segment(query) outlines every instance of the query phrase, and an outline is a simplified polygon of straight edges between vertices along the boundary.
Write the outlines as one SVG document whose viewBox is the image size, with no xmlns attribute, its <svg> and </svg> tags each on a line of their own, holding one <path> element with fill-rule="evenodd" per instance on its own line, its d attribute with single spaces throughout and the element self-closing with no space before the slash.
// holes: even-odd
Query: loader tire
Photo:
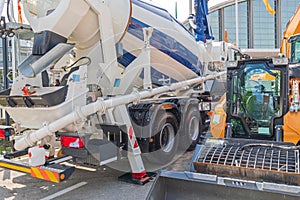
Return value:
<svg viewBox="0 0 300 200">
<path fill-rule="evenodd" d="M 172 113 L 168 112 L 164 112 L 160 114 L 160 116 L 156 118 L 154 123 L 152 127 L 154 127 L 153 128 L 155 147 L 156 150 L 147 154 L 146 157 L 147 161 L 151 163 L 159 164 L 163 166 L 170 164 L 173 160 L 177 152 L 178 146 L 179 141 L 177 133 L 178 129 L 178 122 L 176 118 Z"/>
</svg>

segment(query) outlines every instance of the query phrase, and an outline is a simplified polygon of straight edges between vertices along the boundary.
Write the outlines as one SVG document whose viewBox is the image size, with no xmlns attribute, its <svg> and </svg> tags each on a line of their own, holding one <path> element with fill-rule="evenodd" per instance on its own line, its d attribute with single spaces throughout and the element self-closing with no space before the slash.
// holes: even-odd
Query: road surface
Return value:
<svg viewBox="0 0 300 200">
<path fill-rule="evenodd" d="M 76 169 L 73 175 L 67 180 L 60 183 L 53 183 L 33 178 L 29 175 L 0 168 L 0 199 L 15 200 L 31 200 L 40 199 L 47 200 L 54 199 L 59 200 L 68 199 L 77 200 L 87 199 L 108 200 L 106 199 L 115 200 L 129 200 L 127 199 L 136 200 L 142 200 L 146 198 L 153 182 L 148 183 L 143 186 L 118 181 L 118 177 L 124 173 L 105 166 L 104 167 L 100 167 L 96 170 L 91 168 L 81 169 Z M 165 168 L 171 170 L 188 170 L 189 162 L 192 156 L 192 152 L 186 152 L 175 163 Z"/>
</svg>

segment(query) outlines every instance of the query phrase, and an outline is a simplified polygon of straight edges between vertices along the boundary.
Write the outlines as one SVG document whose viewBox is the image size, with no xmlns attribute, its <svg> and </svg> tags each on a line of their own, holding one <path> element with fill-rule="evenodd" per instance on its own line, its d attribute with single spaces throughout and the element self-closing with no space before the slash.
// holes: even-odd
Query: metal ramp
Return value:
<svg viewBox="0 0 300 200">
<path fill-rule="evenodd" d="M 276 200 L 282 199 L 295 200 L 300 198 L 300 188 L 297 186 L 288 186 L 288 185 L 254 181 L 247 181 L 239 179 L 227 178 L 215 175 L 187 172 L 182 172 L 168 171 L 163 170 L 159 174 L 151 188 L 146 199 L 149 200 L 171 200 L 176 199 L 193 200 L 197 199 L 206 200 L 254 200 Z"/>
</svg>

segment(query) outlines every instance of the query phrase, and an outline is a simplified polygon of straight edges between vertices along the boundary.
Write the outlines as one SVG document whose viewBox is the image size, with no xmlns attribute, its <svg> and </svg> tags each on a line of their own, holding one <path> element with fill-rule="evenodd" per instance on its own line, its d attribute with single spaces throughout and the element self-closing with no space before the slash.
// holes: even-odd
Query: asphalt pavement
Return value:
<svg viewBox="0 0 300 200">
<path fill-rule="evenodd" d="M 111 168 L 103 166 L 96 169 L 86 168 L 89 170 L 76 169 L 73 175 L 67 180 L 60 183 L 53 183 L 31 177 L 30 175 L 0 168 L 0 199 L 15 200 L 33 200 L 37 199 L 48 200 L 52 199 L 61 200 L 65 199 L 80 200 L 84 199 L 111 200 L 142 200 L 146 198 L 153 182 L 150 182 L 143 186 L 119 181 L 117 178 L 125 173 Z M 165 169 L 180 171 L 188 170 L 189 163 L 193 152 L 186 152 L 174 163 Z"/>
</svg>

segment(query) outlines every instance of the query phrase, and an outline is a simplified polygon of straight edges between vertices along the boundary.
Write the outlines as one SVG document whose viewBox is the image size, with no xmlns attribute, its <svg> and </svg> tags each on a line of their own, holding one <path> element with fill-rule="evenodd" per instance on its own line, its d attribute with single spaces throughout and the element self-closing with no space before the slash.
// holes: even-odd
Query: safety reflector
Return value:
<svg viewBox="0 0 300 200">
<path fill-rule="evenodd" d="M 5 130 L 1 129 L 0 130 L 0 139 L 5 139 Z"/>
<path fill-rule="evenodd" d="M 36 178 L 45 180 L 58 183 L 60 182 L 60 174 L 58 172 L 54 172 L 49 170 L 42 169 L 39 167 L 31 167 L 31 176 Z"/>
<path fill-rule="evenodd" d="M 0 139 L 9 139 L 9 135 L 10 137 L 13 133 L 14 129 L 12 127 L 8 126 L 4 126 L 0 125 Z"/>
<path fill-rule="evenodd" d="M 61 145 L 65 147 L 72 148 L 84 148 L 84 142 L 82 138 L 76 137 L 65 136 L 61 136 Z"/>
<path fill-rule="evenodd" d="M 132 173 L 132 178 L 136 179 L 140 179 L 145 177 L 147 175 L 146 172 L 147 171 L 143 171 L 139 173 Z"/>
<path fill-rule="evenodd" d="M 138 148 L 139 146 L 138 147 L 138 143 L 135 139 L 134 148 Z"/>
<path fill-rule="evenodd" d="M 128 132 L 129 134 L 130 140 L 132 140 L 133 136 L 133 127 L 131 125 Z"/>
</svg>

